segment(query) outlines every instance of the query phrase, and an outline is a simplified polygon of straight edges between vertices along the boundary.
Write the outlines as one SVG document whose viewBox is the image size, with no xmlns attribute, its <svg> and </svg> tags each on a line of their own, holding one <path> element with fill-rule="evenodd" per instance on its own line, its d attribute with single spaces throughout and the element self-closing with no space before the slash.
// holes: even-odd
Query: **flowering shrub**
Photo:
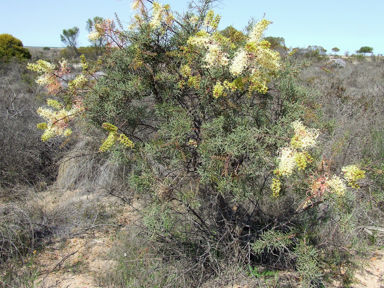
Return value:
<svg viewBox="0 0 384 288">
<path fill-rule="evenodd" d="M 305 244 L 315 242 L 318 206 L 326 201 L 332 204 L 333 199 L 324 197 L 333 194 L 343 197 L 347 189 L 341 177 L 328 173 L 333 169 L 330 164 L 325 168 L 316 147 L 320 130 L 307 127 L 316 114 L 307 92 L 294 82 L 298 69 L 288 60 L 282 61 L 278 53 L 270 49 L 270 44 L 261 37 L 271 21 L 263 19 L 254 26 L 249 35 L 230 29 L 229 33 L 221 33 L 218 29 L 220 18 L 211 9 L 211 1 L 207 0 L 180 16 L 175 16 L 169 6 L 156 2 L 149 8 L 140 0 L 135 0 L 131 6 L 136 12 L 127 30 L 119 29 L 110 19 L 97 24 L 89 39 L 108 38 L 107 51 L 93 67 L 83 58 L 83 73 L 70 82 L 67 90 L 56 86 L 64 72 L 62 65 L 56 70 L 46 63 L 31 64 L 30 68 L 42 74 L 39 82 L 67 101 L 66 108 L 55 102 L 49 102 L 57 111 L 41 109 L 39 113 L 48 121 L 38 126 L 45 130 L 43 140 L 55 135 L 69 134 L 69 123 L 79 117 L 109 132 L 98 151 L 115 153 L 129 169 L 128 182 L 135 192 L 146 196 L 149 200 L 144 211 L 146 227 L 161 246 L 165 258 L 176 254 L 191 267 L 205 267 L 202 273 L 215 274 L 223 263 L 234 262 L 242 264 L 266 263 L 265 255 L 269 255 L 267 262 L 278 268 L 286 268 L 294 262 L 304 271 L 302 264 L 311 259 L 317 268 L 316 249 Z M 278 259 L 264 250 L 266 235 L 284 235 L 284 247 L 278 244 L 280 237 L 276 236 L 275 242 L 283 248 Z M 349 168 L 344 171 L 344 177 L 353 187 L 364 175 L 361 169 Z M 296 253 L 299 260 L 284 263 L 283 253 Z M 321 274 L 306 271 L 308 283 Z M 96 78 L 95 73 L 101 70 L 106 75 Z M 284 209 L 282 203 L 291 203 Z M 307 255 L 302 251 L 315 251 Z"/>
</svg>

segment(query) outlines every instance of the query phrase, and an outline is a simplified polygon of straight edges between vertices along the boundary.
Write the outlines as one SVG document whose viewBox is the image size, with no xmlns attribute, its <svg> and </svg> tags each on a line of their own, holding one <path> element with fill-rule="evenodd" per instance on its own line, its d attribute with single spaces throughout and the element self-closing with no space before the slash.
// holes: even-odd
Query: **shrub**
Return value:
<svg viewBox="0 0 384 288">
<path fill-rule="evenodd" d="M 297 77 L 302 67 L 289 57 L 285 62 L 280 61 L 278 52 L 272 51 L 269 42 L 262 39 L 261 35 L 270 22 L 264 19 L 255 25 L 247 37 L 231 37 L 230 28 L 225 35 L 216 31 L 220 18 L 209 9 L 212 2 L 208 0 L 176 19 L 169 6 L 153 3 L 152 15 L 140 1 L 135 1 L 133 7 L 138 11 L 128 31 L 110 30 L 114 25 L 107 21 L 100 24 L 104 38 L 110 40 L 106 53 L 93 69 L 82 57 L 83 74 L 68 83 L 69 89 L 61 89 L 62 103 L 51 102 L 52 109 L 38 112 L 47 121 L 40 126 L 46 131 L 44 140 L 65 134 L 72 120 L 80 119 L 101 128 L 105 134 L 99 152 L 109 152 L 112 158 L 127 170 L 128 186 L 148 201 L 143 211 L 145 229 L 156 244 L 156 250 L 165 262 L 180 261 L 185 268 L 183 273 L 196 280 L 198 285 L 225 269 L 229 263 L 235 263 L 244 268 L 263 264 L 276 269 L 296 269 L 307 286 L 321 284 L 324 272 L 321 268 L 333 261 L 332 254 L 342 254 L 340 246 L 333 246 L 325 254 L 326 232 L 338 240 L 352 231 L 341 227 L 353 226 L 357 222 L 356 195 L 365 171 L 351 161 L 335 163 L 323 157 L 323 152 L 316 147 L 322 138 L 319 131 L 333 128 L 331 123 L 319 121 L 321 115 L 311 91 L 298 83 Z M 53 67 L 48 63 L 40 62 L 29 67 L 41 74 L 41 79 L 51 79 Z M 317 56 L 326 53 L 321 47 L 310 46 L 308 51 Z M 56 82 L 41 81 L 52 92 Z M 56 73 L 62 73 L 66 64 L 62 62 Z M 103 76 L 95 78 L 95 72 L 102 70 Z"/>
<path fill-rule="evenodd" d="M 49 47 L 43 47 L 43 50 L 47 51 L 52 49 Z"/>
<path fill-rule="evenodd" d="M 5 61 L 9 61 L 12 57 L 15 57 L 21 60 L 24 59 L 29 59 L 32 57 L 28 49 L 24 48 L 22 42 L 18 39 L 9 34 L 0 34 L 0 59 L 5 59 Z"/>
</svg>

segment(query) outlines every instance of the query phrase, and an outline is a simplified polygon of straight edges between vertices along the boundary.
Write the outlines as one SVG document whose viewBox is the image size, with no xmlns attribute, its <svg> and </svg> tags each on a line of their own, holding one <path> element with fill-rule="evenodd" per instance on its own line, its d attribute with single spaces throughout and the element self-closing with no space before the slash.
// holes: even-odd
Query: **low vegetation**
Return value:
<svg viewBox="0 0 384 288">
<path fill-rule="evenodd" d="M 134 1 L 135 17 L 127 31 L 112 22 L 96 17 L 89 22 L 90 39 L 103 43 L 103 47 L 86 47 L 81 58 L 82 71 L 69 77 L 71 66 L 66 60 L 40 61 L 28 64 L 29 69 L 38 72 L 38 82 L 44 89 L 38 87 L 22 62 L 12 62 L 1 72 L 4 139 L 0 177 L 3 195 L 0 213 L 3 241 L 0 248 L 4 276 L 1 285 L 30 287 L 43 272 L 37 267 L 26 269 L 23 280 L 16 277 L 17 261 L 29 261 L 49 243 L 99 226 L 110 225 L 118 232 L 107 259 L 117 264 L 94 279 L 97 285 L 105 287 L 219 287 L 236 284 L 270 287 L 323 287 L 334 280 L 342 281 L 344 286 L 352 285 L 355 271 L 361 268 L 358 259 L 373 249 L 384 245 L 380 232 L 384 209 L 384 162 L 383 59 L 348 57 L 345 67 L 331 67 L 324 48 L 316 46 L 288 51 L 281 37 L 261 38 L 270 22 L 265 19 L 248 27 L 248 34 L 229 27 L 222 32 L 217 29 L 220 18 L 211 9 L 212 1 L 207 0 L 178 17 L 168 7 L 155 2 L 150 10 L 140 1 Z M 136 214 L 131 224 L 116 224 L 121 207 L 132 207 Z M 64 193 L 69 197 L 47 196 L 45 189 L 55 181 L 55 193 Z M 82 48 L 71 51 L 69 46 L 61 55 L 75 58 Z M 43 119 L 37 120 L 35 109 Z"/>
</svg>

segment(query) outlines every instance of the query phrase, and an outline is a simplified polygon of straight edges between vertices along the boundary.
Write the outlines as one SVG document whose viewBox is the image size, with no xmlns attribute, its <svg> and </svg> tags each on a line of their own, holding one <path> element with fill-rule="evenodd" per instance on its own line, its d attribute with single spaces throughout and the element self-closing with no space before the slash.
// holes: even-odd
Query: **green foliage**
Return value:
<svg viewBox="0 0 384 288">
<path fill-rule="evenodd" d="M 333 50 L 332 51 L 336 53 L 340 51 L 340 49 L 336 47 L 335 47 L 331 49 Z"/>
<path fill-rule="evenodd" d="M 356 53 L 362 53 L 364 54 L 369 53 L 373 53 L 373 48 L 371 47 L 366 46 L 362 46 L 359 50 L 356 51 Z"/>
<path fill-rule="evenodd" d="M 283 37 L 279 37 L 269 36 L 268 37 L 264 37 L 264 40 L 268 41 L 271 45 L 270 49 L 277 50 L 282 53 L 282 52 L 286 52 L 288 49 L 285 44 L 285 40 Z"/>
<path fill-rule="evenodd" d="M 62 42 L 67 48 L 71 47 L 78 55 L 79 53 L 77 49 L 78 43 L 77 44 L 79 33 L 79 29 L 78 27 L 74 27 L 72 28 L 63 30 L 63 34 L 60 35 L 60 38 Z"/>
<path fill-rule="evenodd" d="M 18 39 L 9 34 L 0 34 L 0 59 L 5 59 L 3 60 L 8 61 L 13 57 L 15 57 L 21 60 L 24 59 L 29 59 L 32 57 L 28 49 L 23 47 L 23 46 L 22 42 Z"/>
<path fill-rule="evenodd" d="M 49 47 L 43 47 L 43 50 L 48 51 L 52 49 Z"/>
<path fill-rule="evenodd" d="M 320 123 L 318 107 L 311 91 L 300 84 L 297 76 L 304 65 L 289 57 L 283 62 L 262 35 L 270 22 L 264 19 L 249 29 L 247 37 L 230 26 L 219 33 L 216 29 L 220 18 L 210 9 L 212 1 L 207 0 L 176 19 L 169 7 L 154 3 L 151 16 L 140 0 L 134 3 L 139 12 L 127 31 L 117 31 L 103 36 L 113 39 L 114 49 L 109 49 L 91 70 L 82 58 L 83 73 L 78 79 L 82 84 L 77 87 L 72 80 L 62 96 L 82 108 L 81 120 L 104 129 L 100 151 L 110 151 L 128 171 L 127 181 L 131 189 L 147 200 L 147 205 L 143 210 L 145 228 L 165 261 L 179 260 L 189 273 L 202 273 L 195 278 L 203 279 L 224 269 L 229 262 L 244 265 L 267 265 L 277 269 L 296 268 L 306 286 L 320 283 L 323 272 L 318 258 L 322 233 L 334 225 L 335 218 L 345 230 L 357 220 L 352 216 L 354 199 L 341 178 L 335 175 L 343 165 L 335 166 L 332 161 L 327 162 L 322 153 L 315 146 L 318 132 L 330 123 Z M 322 58 L 327 51 L 320 46 L 310 46 L 301 53 L 308 58 Z M 132 141 L 128 148 L 118 143 L 116 135 L 124 135 L 124 142 Z M 279 190 L 273 195 L 271 185 L 278 176 Z M 94 73 L 101 70 L 106 74 L 94 80 Z M 282 43 L 282 38 L 269 40 Z M 130 274 L 128 280 L 134 280 Z"/>
</svg>

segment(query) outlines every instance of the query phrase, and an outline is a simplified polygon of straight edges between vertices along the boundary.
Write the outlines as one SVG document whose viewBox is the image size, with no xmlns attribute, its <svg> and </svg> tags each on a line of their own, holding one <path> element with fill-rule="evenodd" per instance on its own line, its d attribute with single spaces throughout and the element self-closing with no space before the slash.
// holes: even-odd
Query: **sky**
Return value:
<svg viewBox="0 0 384 288">
<path fill-rule="evenodd" d="M 330 54 L 333 47 L 338 47 L 340 51 L 338 55 L 347 52 L 351 54 L 363 46 L 373 47 L 374 54 L 384 54 L 384 0 L 320 0 L 222 0 L 216 3 L 215 12 L 223 16 L 218 29 L 223 29 L 231 25 L 241 31 L 252 17 L 258 20 L 265 18 L 273 22 L 266 31 L 265 36 L 283 37 L 287 47 L 297 47 L 304 48 L 310 45 L 316 45 L 324 47 Z M 0 0 L 0 34 L 7 33 L 21 40 L 25 46 L 50 47 L 64 47 L 60 40 L 63 29 L 68 29 L 76 26 L 80 28 L 79 43 L 81 47 L 90 45 L 85 27 L 87 19 L 97 16 L 111 19 L 115 19 L 114 12 L 118 15 L 123 24 L 128 26 L 132 13 L 129 0 Z M 172 9 L 181 13 L 187 10 L 188 0 L 160 0 L 160 4 L 170 4 Z"/>
</svg>

